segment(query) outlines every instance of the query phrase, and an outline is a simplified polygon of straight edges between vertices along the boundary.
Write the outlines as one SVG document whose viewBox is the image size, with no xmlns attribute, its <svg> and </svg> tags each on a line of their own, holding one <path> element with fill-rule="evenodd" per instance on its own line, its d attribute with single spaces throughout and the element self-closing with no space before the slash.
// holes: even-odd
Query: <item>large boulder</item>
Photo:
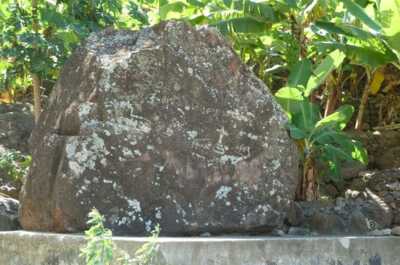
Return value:
<svg viewBox="0 0 400 265">
<path fill-rule="evenodd" d="M 182 22 L 168 22 L 139 32 L 108 30 L 94 34 L 76 51 L 65 65 L 50 101 L 48 110 L 43 113 L 32 135 L 33 153 L 33 165 L 22 191 L 20 220 L 24 229 L 71 232 L 84 230 L 88 212 L 95 206 L 105 216 L 106 224 L 117 234 L 144 234 L 158 223 L 165 235 L 186 235 L 207 232 L 215 233 L 269 231 L 282 224 L 296 189 L 298 168 L 298 151 L 283 127 L 287 120 L 264 83 L 242 64 L 230 46 L 217 31 L 207 28 L 195 29 Z"/>
</svg>

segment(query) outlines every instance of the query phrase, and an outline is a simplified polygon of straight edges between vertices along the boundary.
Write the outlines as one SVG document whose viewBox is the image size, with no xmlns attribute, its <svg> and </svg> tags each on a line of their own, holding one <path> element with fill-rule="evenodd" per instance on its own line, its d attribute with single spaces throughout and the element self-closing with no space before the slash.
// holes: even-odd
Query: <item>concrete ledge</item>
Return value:
<svg viewBox="0 0 400 265">
<path fill-rule="evenodd" d="M 160 249 L 158 254 L 161 265 L 400 265 L 400 237 L 272 237 L 206 237 L 202 238 L 159 238 Z M 85 265 L 79 257 L 79 249 L 85 242 L 83 236 L 19 231 L 12 232 L 0 232 L 0 265 Z M 131 253 L 145 242 L 147 238 L 115 237 L 116 244 L 121 248 Z"/>
</svg>

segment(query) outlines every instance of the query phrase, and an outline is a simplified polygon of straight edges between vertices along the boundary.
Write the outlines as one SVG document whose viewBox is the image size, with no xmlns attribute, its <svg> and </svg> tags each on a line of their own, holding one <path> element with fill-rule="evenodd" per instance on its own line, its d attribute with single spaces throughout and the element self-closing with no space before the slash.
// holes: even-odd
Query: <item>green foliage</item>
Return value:
<svg viewBox="0 0 400 265">
<path fill-rule="evenodd" d="M 86 246 L 81 249 L 81 254 L 80 256 L 85 258 L 86 265 L 112 265 L 116 264 L 125 265 L 150 265 L 154 263 L 158 249 L 158 245 L 157 241 L 160 230 L 158 224 L 151 233 L 147 243 L 143 244 L 139 249 L 135 251 L 134 257 L 130 257 L 130 255 L 118 248 L 112 241 L 112 232 L 103 225 L 104 217 L 100 214 L 98 210 L 94 209 L 89 213 L 89 219 L 88 224 L 90 227 L 85 233 L 87 242 Z"/>
<path fill-rule="evenodd" d="M 287 127 L 292 138 L 300 142 L 304 160 L 312 156 L 324 164 L 325 164 L 328 170 L 328 175 L 335 181 L 340 180 L 340 166 L 345 161 L 357 160 L 365 164 L 367 163 L 367 154 L 365 150 L 358 141 L 350 138 L 347 134 L 342 131 L 350 120 L 354 111 L 354 107 L 347 105 L 342 105 L 333 113 L 323 118 L 321 116 L 319 106 L 311 102 L 308 97 L 312 88 L 324 81 L 328 74 L 339 66 L 344 57 L 336 51 L 334 51 L 318 65 L 314 71 L 310 71 L 309 64 L 304 61 L 300 62 L 289 78 L 292 86 L 281 88 L 275 95 L 278 101 L 288 115 L 289 119 L 289 123 Z M 295 77 L 299 76 L 299 71 L 303 74 L 308 73 L 308 80 L 303 75 L 301 79 Z M 307 89 L 301 85 L 307 82 Z M 308 68 L 304 71 L 302 67 Z"/>
<path fill-rule="evenodd" d="M 115 246 L 112 240 L 112 234 L 111 230 L 105 228 L 103 224 L 104 219 L 102 215 L 94 208 L 89 214 L 89 218 L 88 225 L 90 226 L 89 230 L 85 231 L 86 238 L 87 244 L 81 251 L 81 256 L 85 257 L 86 265 L 111 265 L 113 260 L 113 254 Z"/>
<path fill-rule="evenodd" d="M 21 152 L 14 150 L 4 152 L 0 156 L 0 170 L 7 174 L 4 176 L 11 178 L 5 180 L 13 181 L 22 182 L 23 177 L 27 175 L 29 168 L 31 164 L 31 156 L 27 155 L 23 155 Z"/>
<path fill-rule="evenodd" d="M 116 0 L 98 0 L 92 1 L 80 0 L 68 1 L 64 0 L 54 1 L 38 1 L 37 12 L 37 30 L 34 26 L 34 15 L 31 1 L 25 0 L 5 0 L 0 3 L 0 90 L 22 90 L 31 85 L 29 73 L 39 74 L 43 79 L 53 82 L 58 78 L 59 70 L 72 51 L 83 38 L 87 37 L 90 32 L 97 31 L 109 26 L 132 26 L 133 20 L 131 24 L 126 21 L 128 16 L 122 14 L 122 1 Z"/>
</svg>

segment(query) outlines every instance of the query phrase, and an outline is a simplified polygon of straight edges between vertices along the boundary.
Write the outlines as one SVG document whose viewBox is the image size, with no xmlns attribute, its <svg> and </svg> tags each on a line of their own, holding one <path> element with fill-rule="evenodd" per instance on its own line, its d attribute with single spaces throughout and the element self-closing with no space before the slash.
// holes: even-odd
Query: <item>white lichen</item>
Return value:
<svg viewBox="0 0 400 265">
<path fill-rule="evenodd" d="M 229 193 L 230 192 L 232 191 L 232 187 L 228 186 L 221 186 L 217 191 L 215 197 L 215 198 L 219 200 L 226 199 Z"/>
</svg>

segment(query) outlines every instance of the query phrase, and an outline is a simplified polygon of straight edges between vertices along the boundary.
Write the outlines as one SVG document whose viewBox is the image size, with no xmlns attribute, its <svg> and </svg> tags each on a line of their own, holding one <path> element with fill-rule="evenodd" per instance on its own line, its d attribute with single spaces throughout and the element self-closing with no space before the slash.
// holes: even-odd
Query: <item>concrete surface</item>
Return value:
<svg viewBox="0 0 400 265">
<path fill-rule="evenodd" d="M 280 237 L 202 237 L 198 238 L 160 238 L 158 256 L 161 261 L 156 265 L 400 265 L 400 237 Z M 72 235 L 28 232 L 24 231 L 15 231 L 13 232 L 0 232 L 0 265 L 79 265 L 84 264 L 79 255 L 79 249 L 84 243 L 84 237 L 80 235 Z M 145 242 L 147 238 L 115 237 L 115 243 L 121 248 L 131 253 Z"/>
</svg>

